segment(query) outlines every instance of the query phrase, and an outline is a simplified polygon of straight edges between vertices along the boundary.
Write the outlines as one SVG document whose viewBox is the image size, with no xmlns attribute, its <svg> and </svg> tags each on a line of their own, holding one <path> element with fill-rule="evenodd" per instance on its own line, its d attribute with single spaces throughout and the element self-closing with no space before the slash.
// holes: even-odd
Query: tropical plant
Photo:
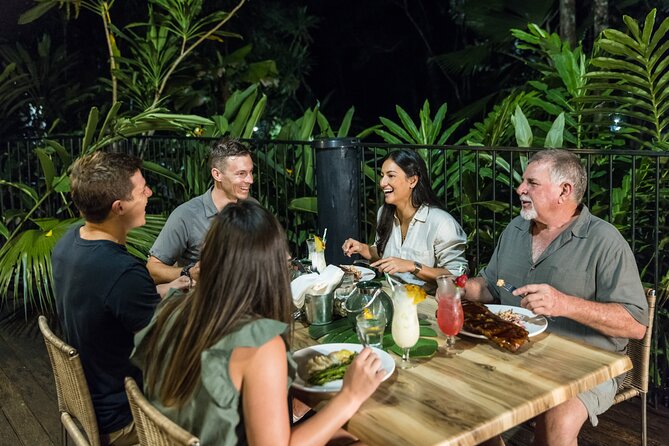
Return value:
<svg viewBox="0 0 669 446">
<path fill-rule="evenodd" d="M 20 43 L 0 45 L 0 60 L 14 71 L 17 76 L 11 81 L 12 91 L 4 98 L 7 102 L 2 105 L 11 109 L 12 113 L 6 115 L 8 128 L 14 134 L 26 133 L 21 136 L 43 136 L 52 131 L 64 116 L 75 116 L 80 113 L 87 100 L 93 95 L 81 87 L 80 83 L 72 79 L 73 68 L 78 61 L 78 52 L 67 52 L 65 45 L 54 46 L 49 35 L 44 33 L 33 48 L 27 48 Z"/>
<path fill-rule="evenodd" d="M 14 290 L 14 305 L 21 301 L 26 315 L 30 308 L 48 311 L 53 310 L 53 298 L 51 266 L 51 251 L 62 234 L 77 218 L 68 196 L 69 188 L 68 170 L 72 161 L 66 149 L 56 141 L 45 140 L 44 145 L 35 149 L 42 171 L 43 191 L 39 192 L 29 184 L 0 180 L 0 186 L 10 187 L 19 190 L 30 205 L 29 211 L 8 212 L 2 216 L 4 220 L 0 227 L 0 233 L 5 234 L 6 240 L 0 249 L 0 304 L 10 298 L 9 289 Z M 117 115 L 121 105 L 116 102 L 101 123 L 98 108 L 91 108 L 82 141 L 81 154 L 90 153 L 130 137 L 154 130 L 188 132 L 194 128 L 212 124 L 209 120 L 195 116 L 187 116 L 168 114 L 159 109 L 149 110 L 131 117 Z M 129 238 L 130 251 L 136 254 L 146 253 L 161 226 L 161 218 L 148 218 L 150 224 L 133 232 Z M 62 202 L 56 216 L 40 217 L 42 207 L 51 197 L 58 197 Z"/>
<path fill-rule="evenodd" d="M 17 68 L 16 63 L 10 63 L 3 66 L 0 76 L 0 134 L 5 134 L 9 130 L 18 127 L 20 124 L 16 118 L 18 111 L 28 104 L 28 99 L 25 95 L 29 88 L 26 82 L 28 75 L 17 72 Z"/>
<path fill-rule="evenodd" d="M 656 8 L 646 16 L 642 29 L 637 21 L 628 16 L 623 17 L 628 33 L 612 29 L 606 29 L 596 44 L 598 55 L 592 59 L 591 63 L 595 68 L 587 73 L 588 82 L 587 87 L 588 95 L 585 99 L 589 107 L 583 112 L 605 119 L 604 124 L 608 128 L 611 124 L 611 117 L 622 117 L 626 120 L 618 119 L 615 124 L 625 129 L 621 136 L 633 143 L 635 147 L 657 150 L 669 150 L 669 133 L 666 129 L 669 125 L 669 58 L 667 54 L 669 47 L 667 36 L 669 29 L 669 17 L 664 19 L 655 29 Z"/>
<path fill-rule="evenodd" d="M 29 23 L 37 19 L 55 6 L 65 7 L 69 18 L 72 9 L 76 18 L 82 8 L 99 15 L 102 21 L 109 57 L 110 77 L 108 81 L 111 87 L 112 104 L 124 99 L 130 103 L 137 102 L 140 109 L 154 108 L 163 105 L 162 101 L 167 94 L 170 83 L 183 67 L 183 63 L 205 41 L 221 41 L 225 38 L 240 36 L 220 30 L 236 13 L 247 0 L 242 0 L 229 12 L 218 10 L 202 17 L 203 0 L 151 0 L 150 5 L 155 6 L 156 10 L 149 6 L 149 22 L 129 25 L 124 32 L 117 28 L 111 21 L 111 9 L 115 1 L 95 0 L 36 0 L 37 6 L 22 14 L 19 23 Z M 118 44 L 119 37 L 128 43 L 132 57 L 124 57 Z M 133 28 L 143 26 L 147 30 L 143 36 L 135 32 Z"/>
</svg>

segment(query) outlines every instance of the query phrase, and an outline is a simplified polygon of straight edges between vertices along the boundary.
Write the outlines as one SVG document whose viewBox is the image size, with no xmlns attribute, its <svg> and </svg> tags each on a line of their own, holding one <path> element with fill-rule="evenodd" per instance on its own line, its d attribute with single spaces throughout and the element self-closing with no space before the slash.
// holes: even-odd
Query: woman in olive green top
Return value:
<svg viewBox="0 0 669 446">
<path fill-rule="evenodd" d="M 287 351 L 291 320 L 291 297 L 286 259 L 288 251 L 284 233 L 276 218 L 258 204 L 242 201 L 225 207 L 215 219 L 206 237 L 201 258 L 201 271 L 198 285 L 188 296 L 167 299 L 150 324 L 135 336 L 136 349 L 132 359 L 143 369 L 146 396 L 162 413 L 201 439 L 203 445 L 267 444 L 278 445 L 310 445 L 323 444 L 343 433 L 341 427 L 377 388 L 384 374 L 378 357 L 365 348 L 348 368 L 341 391 L 323 409 L 307 420 L 291 428 L 288 411 L 287 392 L 296 369 Z"/>
</svg>

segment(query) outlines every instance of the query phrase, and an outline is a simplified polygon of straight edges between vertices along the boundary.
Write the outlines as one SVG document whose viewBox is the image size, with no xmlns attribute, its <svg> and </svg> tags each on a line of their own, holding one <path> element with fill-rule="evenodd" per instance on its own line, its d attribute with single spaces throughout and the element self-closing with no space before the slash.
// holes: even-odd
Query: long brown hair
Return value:
<svg viewBox="0 0 669 446">
<path fill-rule="evenodd" d="M 408 149 L 399 149 L 388 154 L 384 161 L 391 160 L 397 164 L 407 177 L 417 176 L 417 182 L 411 193 L 411 203 L 414 208 L 418 209 L 421 205 L 425 204 L 432 207 L 443 209 L 442 205 L 439 201 L 430 184 L 426 164 L 416 151 Z M 377 229 L 377 241 L 376 243 L 378 255 L 382 257 L 391 233 L 396 209 L 396 205 L 386 204 L 384 201 Z"/>
<path fill-rule="evenodd" d="M 193 292 L 186 297 L 172 301 L 160 311 L 154 328 L 150 334 L 145 375 L 146 388 L 149 395 L 157 395 L 164 405 L 182 407 L 199 385 L 201 368 L 200 360 L 202 352 L 243 323 L 257 318 L 268 318 L 291 323 L 291 295 L 287 263 L 288 250 L 283 229 L 273 215 L 256 203 L 248 201 L 241 201 L 226 206 L 215 218 L 205 239 L 200 262 L 201 271 L 199 281 Z"/>
</svg>

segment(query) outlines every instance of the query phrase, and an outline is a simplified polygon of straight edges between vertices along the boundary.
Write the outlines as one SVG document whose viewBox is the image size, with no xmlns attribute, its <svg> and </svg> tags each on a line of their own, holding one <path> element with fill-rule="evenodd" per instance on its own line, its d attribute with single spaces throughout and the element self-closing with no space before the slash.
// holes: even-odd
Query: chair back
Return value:
<svg viewBox="0 0 669 446">
<path fill-rule="evenodd" d="M 42 315 L 38 320 L 39 327 L 44 339 L 49 356 L 55 381 L 59 411 L 61 415 L 61 422 L 77 446 L 99 446 L 100 442 L 97 422 L 88 386 L 77 350 L 60 339 L 49 328 L 46 317 Z M 75 420 L 84 428 L 85 437 L 82 433 Z"/>
<path fill-rule="evenodd" d="M 656 301 L 656 293 L 654 289 L 647 289 L 646 294 L 649 311 L 649 318 L 646 333 L 643 338 L 639 340 L 631 339 L 628 344 L 627 349 L 627 353 L 633 365 L 633 369 L 627 373 L 616 397 L 616 403 L 623 401 L 639 394 L 648 392 L 649 382 L 649 369 L 651 345 Z M 630 395 L 625 395 L 626 391 Z"/>
<path fill-rule="evenodd" d="M 145 397 L 135 381 L 130 377 L 125 377 L 125 386 L 139 440 L 140 446 L 196 446 L 200 445 L 199 439 L 179 426 L 157 410 Z"/>
</svg>

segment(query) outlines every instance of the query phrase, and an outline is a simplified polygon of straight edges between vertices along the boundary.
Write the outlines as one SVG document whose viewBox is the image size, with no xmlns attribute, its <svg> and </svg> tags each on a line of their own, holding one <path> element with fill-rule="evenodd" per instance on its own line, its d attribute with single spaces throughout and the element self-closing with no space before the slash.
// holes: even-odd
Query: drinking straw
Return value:
<svg viewBox="0 0 669 446">
<path fill-rule="evenodd" d="M 324 231 L 322 239 L 324 244 L 326 243 L 326 240 L 328 228 L 325 228 Z"/>
<path fill-rule="evenodd" d="M 394 292 L 395 290 L 394 286 L 393 281 L 390 277 L 390 276 L 386 271 L 384 274 L 386 279 L 389 284 L 392 291 Z"/>
</svg>

